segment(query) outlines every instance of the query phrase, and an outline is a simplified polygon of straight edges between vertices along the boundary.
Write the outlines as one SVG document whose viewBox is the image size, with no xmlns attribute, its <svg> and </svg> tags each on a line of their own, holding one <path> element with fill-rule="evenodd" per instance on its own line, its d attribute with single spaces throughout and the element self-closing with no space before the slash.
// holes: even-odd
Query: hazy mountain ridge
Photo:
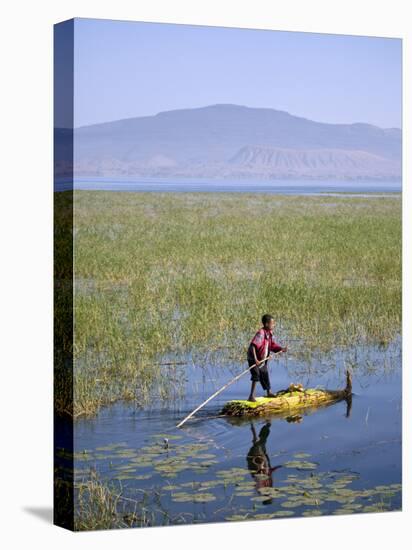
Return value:
<svg viewBox="0 0 412 550">
<path fill-rule="evenodd" d="M 247 107 L 228 104 L 223 104 L 194 109 L 185 109 L 163 112 L 153 116 L 133 118 L 78 128 L 74 131 L 75 141 L 74 159 L 76 176 L 88 175 L 105 176 L 224 177 L 244 177 L 281 178 L 285 177 L 322 178 L 398 178 L 401 174 L 401 155 L 402 133 L 400 129 L 392 128 L 385 129 L 364 123 L 346 124 L 329 124 L 316 122 L 272 109 Z"/>
<path fill-rule="evenodd" d="M 246 146 L 239 151 L 229 162 L 250 170 L 251 172 L 260 171 L 280 172 L 289 175 L 331 177 L 335 175 L 345 175 L 349 177 L 354 177 L 364 175 L 368 177 L 391 177 L 396 175 L 397 166 L 394 161 L 363 151 L 351 151 L 336 149 L 323 149 L 301 150 L 250 146 Z"/>
</svg>

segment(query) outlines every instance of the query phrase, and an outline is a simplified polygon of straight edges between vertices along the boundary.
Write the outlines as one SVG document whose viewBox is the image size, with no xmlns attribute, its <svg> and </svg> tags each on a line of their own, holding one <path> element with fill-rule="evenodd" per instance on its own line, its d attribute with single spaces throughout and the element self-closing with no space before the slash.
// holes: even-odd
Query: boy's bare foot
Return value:
<svg viewBox="0 0 412 550">
<path fill-rule="evenodd" d="M 248 398 L 248 401 L 252 402 L 256 402 L 256 398 L 252 395 L 251 394 Z"/>
<path fill-rule="evenodd" d="M 267 390 L 267 397 L 276 397 L 274 393 L 269 390 L 268 392 Z"/>
</svg>

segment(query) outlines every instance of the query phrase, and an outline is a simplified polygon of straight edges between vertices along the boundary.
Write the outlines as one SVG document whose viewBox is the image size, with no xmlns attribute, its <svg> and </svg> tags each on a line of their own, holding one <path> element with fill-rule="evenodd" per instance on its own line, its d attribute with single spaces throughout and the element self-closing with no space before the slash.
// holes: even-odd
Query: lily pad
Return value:
<svg viewBox="0 0 412 550">
<path fill-rule="evenodd" d="M 117 457 L 128 458 L 135 458 L 138 456 L 136 452 L 132 450 L 119 450 L 116 454 Z"/>
<path fill-rule="evenodd" d="M 284 462 L 283 466 L 289 468 L 294 468 L 300 470 L 315 470 L 318 466 L 318 464 L 316 463 L 305 461 L 290 461 L 285 463 Z"/>
<path fill-rule="evenodd" d="M 267 500 L 271 498 L 270 496 L 266 495 L 259 495 L 261 496 L 256 496 L 250 499 L 253 501 L 262 502 Z"/>
<path fill-rule="evenodd" d="M 294 456 L 293 454 L 294 458 L 300 459 L 307 458 L 311 456 L 311 454 L 303 452 L 299 453 L 295 453 Z"/>
<path fill-rule="evenodd" d="M 333 515 L 340 515 L 351 514 L 352 512 L 353 511 L 349 509 L 342 507 L 344 508 L 340 508 L 333 511 Z"/>
<path fill-rule="evenodd" d="M 319 516 L 323 515 L 323 510 L 313 509 L 311 510 L 305 510 L 302 514 L 303 516 L 310 517 L 315 516 Z"/>
<path fill-rule="evenodd" d="M 199 490 L 217 487 L 218 486 L 222 484 L 222 480 L 205 480 L 200 483 Z"/>
<path fill-rule="evenodd" d="M 275 517 L 273 513 L 259 513 L 261 514 L 256 514 L 252 517 L 255 519 L 272 519 Z"/>
<path fill-rule="evenodd" d="M 223 470 L 218 471 L 216 475 L 226 477 L 241 476 L 245 476 L 246 474 L 250 474 L 250 470 L 243 468 L 235 468 L 234 466 L 234 468 Z"/>
<path fill-rule="evenodd" d="M 217 499 L 212 493 L 199 493 L 195 494 L 185 493 L 177 493 L 172 495 L 172 500 L 176 502 L 188 502 L 203 503 L 212 501 Z"/>
<path fill-rule="evenodd" d="M 194 499 L 193 501 L 198 503 L 201 502 L 209 502 L 215 500 L 216 500 L 216 496 L 211 493 L 199 493 L 195 495 L 194 494 Z"/>
<path fill-rule="evenodd" d="M 225 520 L 230 521 L 240 521 L 248 519 L 248 514 L 244 515 L 237 514 L 233 514 L 233 515 L 225 517 Z"/>
<path fill-rule="evenodd" d="M 302 503 L 299 501 L 294 501 L 288 500 L 286 501 L 285 501 L 280 504 L 282 507 L 289 508 L 293 508 L 297 507 L 302 506 Z"/>
</svg>

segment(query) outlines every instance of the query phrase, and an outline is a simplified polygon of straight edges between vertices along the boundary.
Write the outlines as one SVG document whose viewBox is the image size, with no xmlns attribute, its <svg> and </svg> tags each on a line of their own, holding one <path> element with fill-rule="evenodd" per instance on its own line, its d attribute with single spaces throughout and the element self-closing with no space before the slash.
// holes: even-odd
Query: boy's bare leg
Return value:
<svg viewBox="0 0 412 550">
<path fill-rule="evenodd" d="M 250 394 L 248 398 L 248 401 L 255 402 L 256 400 L 255 396 L 254 395 L 255 390 L 257 382 L 256 381 L 252 381 Z"/>
<path fill-rule="evenodd" d="M 269 375 L 267 368 L 267 364 L 266 364 L 260 373 L 262 386 L 266 391 L 267 393 L 267 397 L 275 397 L 275 396 L 271 391 L 271 387 Z"/>
</svg>

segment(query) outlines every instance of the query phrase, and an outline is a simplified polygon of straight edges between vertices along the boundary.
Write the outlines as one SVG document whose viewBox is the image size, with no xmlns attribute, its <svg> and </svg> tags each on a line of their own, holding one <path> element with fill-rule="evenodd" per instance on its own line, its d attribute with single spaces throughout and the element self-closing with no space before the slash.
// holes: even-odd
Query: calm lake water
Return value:
<svg viewBox="0 0 412 550">
<path fill-rule="evenodd" d="M 305 180 L 244 180 L 240 179 L 229 180 L 206 179 L 202 180 L 189 178 L 185 179 L 146 178 L 137 180 L 130 178 L 84 178 L 75 180 L 74 188 L 81 190 L 95 190 L 137 192 L 145 191 L 168 192 L 232 192 L 307 195 L 326 193 L 399 193 L 402 187 L 401 181 L 373 181 Z M 70 189 L 72 185 L 70 182 L 62 180 L 55 183 L 55 191 L 62 191 Z"/>
<path fill-rule="evenodd" d="M 349 357 L 353 373 L 353 396 L 351 408 L 345 401 L 288 419 L 270 417 L 239 421 L 219 416 L 222 405 L 229 399 L 247 398 L 249 388 L 249 375 L 245 376 L 212 401 L 179 430 L 175 425 L 219 387 L 246 368 L 247 364 L 197 364 L 196 358 L 176 367 L 163 367 L 172 385 L 175 378 L 184 380 L 185 394 L 176 393 L 168 403 L 144 409 L 121 403 L 105 408 L 94 418 L 75 421 L 75 478 L 78 482 L 89 479 L 94 472 L 122 493 L 124 514 L 132 526 L 193 523 L 397 510 L 401 509 L 401 410 L 401 348 L 399 340 L 388 347 L 357 350 L 319 358 L 311 363 L 283 356 L 272 360 L 270 369 L 273 390 L 283 389 L 293 382 L 301 382 L 306 387 L 342 388 Z"/>
</svg>

